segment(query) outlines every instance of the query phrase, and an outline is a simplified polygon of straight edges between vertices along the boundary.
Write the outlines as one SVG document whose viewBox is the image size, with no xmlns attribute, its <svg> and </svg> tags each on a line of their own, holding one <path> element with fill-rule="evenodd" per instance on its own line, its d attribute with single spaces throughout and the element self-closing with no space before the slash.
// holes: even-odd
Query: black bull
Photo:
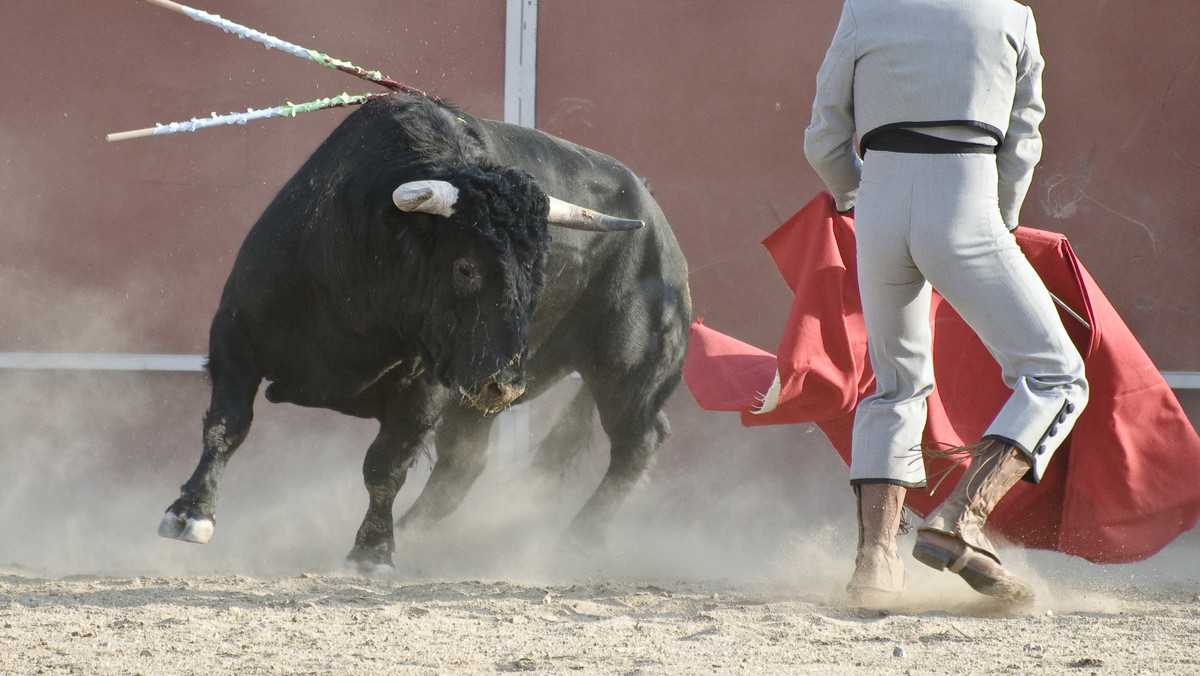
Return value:
<svg viewBox="0 0 1200 676">
<path fill-rule="evenodd" d="M 455 510 L 485 466 L 488 434 L 496 410 L 537 396 L 573 371 L 582 376 L 586 417 L 595 409 L 611 444 L 609 469 L 568 530 L 569 537 L 593 543 L 670 431 L 662 407 L 680 380 L 691 314 L 686 264 L 666 219 L 642 182 L 620 163 L 605 155 L 527 128 L 481 119 L 424 98 L 398 95 L 367 103 L 343 122 L 286 184 L 247 235 L 226 285 L 210 333 L 211 404 L 204 418 L 203 450 L 199 464 L 160 524 L 160 535 L 201 543 L 212 537 L 218 483 L 227 462 L 249 431 L 255 394 L 266 379 L 268 400 L 325 408 L 381 422 L 362 467 L 370 502 L 349 558 L 360 566 L 390 565 L 394 545 L 392 505 L 430 430 L 435 430 L 436 461 L 425 488 L 397 525 L 435 520 Z M 608 233 L 547 228 L 547 213 L 554 196 L 615 217 L 645 221 L 642 229 Z M 453 207 L 398 208 L 397 185 L 432 179 L 453 186 Z"/>
</svg>

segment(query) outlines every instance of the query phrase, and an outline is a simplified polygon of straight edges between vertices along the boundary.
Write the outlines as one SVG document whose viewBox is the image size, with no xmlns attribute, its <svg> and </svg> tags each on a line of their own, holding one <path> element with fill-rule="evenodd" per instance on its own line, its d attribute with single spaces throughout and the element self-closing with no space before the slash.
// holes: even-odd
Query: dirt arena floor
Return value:
<svg viewBox="0 0 1200 676">
<path fill-rule="evenodd" d="M 461 509 L 432 531 L 399 534 L 394 573 L 367 580 L 342 565 L 367 502 L 358 472 L 375 427 L 329 414 L 261 405 L 254 432 L 226 473 L 215 536 L 203 547 L 156 537 L 157 522 L 197 460 L 202 390 L 164 415 L 159 394 L 115 390 L 110 378 L 80 406 L 52 387 L 0 403 L 0 419 L 11 441 L 0 453 L 0 674 L 417 674 L 515 672 L 627 674 L 766 673 L 828 674 L 1200 674 L 1200 531 L 1187 532 L 1161 553 L 1138 564 L 1100 565 L 1048 552 L 1005 549 L 1005 561 L 1035 585 L 1037 600 L 1023 609 L 988 606 L 959 579 L 927 569 L 908 557 L 909 593 L 900 608 L 882 614 L 847 607 L 842 588 L 851 573 L 855 532 L 845 470 L 826 448 L 805 457 L 773 456 L 753 443 L 765 434 L 807 435 L 820 448 L 819 433 L 804 429 L 746 431 L 731 423 L 727 437 L 705 439 L 706 451 L 684 429 L 620 512 L 603 549 L 585 557 L 561 552 L 558 537 L 603 470 L 603 448 L 574 467 L 548 502 L 519 502 L 521 457 L 497 455 Z M 429 464 L 422 460 L 398 501 L 397 513 L 414 498 Z M 144 409 L 157 420 L 183 416 L 190 422 L 181 432 L 146 421 Z"/>
<path fill-rule="evenodd" d="M 146 562 L 115 567 L 0 565 L 0 674 L 360 674 L 516 672 L 633 674 L 780 673 L 960 674 L 965 673 L 1132 674 L 1200 674 L 1200 543 L 1190 534 L 1147 563 L 1106 567 L 1043 552 L 1009 551 L 1008 560 L 1037 586 L 1036 602 L 1026 608 L 991 607 L 956 578 L 934 572 L 909 559 L 909 597 L 893 612 L 868 612 L 848 607 L 841 592 L 853 556 L 851 524 L 788 531 L 773 523 L 758 532 L 710 531 L 698 523 L 636 523 L 632 517 L 616 527 L 605 552 L 585 559 L 558 557 L 549 533 L 463 522 L 442 532 L 401 538 L 395 573 L 369 580 L 342 568 L 333 544 L 320 537 L 304 555 L 273 543 L 288 536 L 240 531 L 202 547 L 169 541 L 145 543 Z M 219 554 L 201 564 L 187 558 L 210 547 Z M 290 537 L 305 540 L 304 529 L 289 529 Z"/>
<path fill-rule="evenodd" d="M 1097 584 L 1064 570 L 1038 572 L 1039 599 L 1023 610 L 988 607 L 957 581 L 912 569 L 914 591 L 904 606 L 886 614 L 845 607 L 825 566 L 844 574 L 846 568 L 798 546 L 793 564 L 756 580 L 672 579 L 654 575 L 530 573 L 444 579 L 417 571 L 372 580 L 334 571 L 260 575 L 69 575 L 53 578 L 12 569 L 0 576 L 0 674 L 368 674 L 516 672 L 635 674 L 758 673 L 871 673 L 924 674 L 1001 673 L 1090 674 L 1200 674 L 1200 602 L 1194 573 L 1185 579 L 1135 573 L 1123 582 L 1110 572 Z M 1197 548 L 1179 555 L 1195 566 Z"/>
<path fill-rule="evenodd" d="M 546 584 L 489 579 L 442 581 L 366 580 L 354 577 L 302 573 L 294 576 L 69 576 L 53 580 L 13 573 L 0 577 L 0 672 L 11 674 L 211 674 L 215 673 L 340 674 L 458 673 L 525 671 L 631 674 L 762 673 L 918 673 L 1175 674 L 1200 673 L 1200 603 L 1193 590 L 1152 590 L 1136 587 L 1096 590 L 1060 589 L 1024 612 L 997 613 L 946 587 L 943 598 L 914 599 L 910 608 L 886 614 L 856 611 L 831 600 L 784 587 L 702 581 L 662 583 L 610 579 Z"/>
</svg>

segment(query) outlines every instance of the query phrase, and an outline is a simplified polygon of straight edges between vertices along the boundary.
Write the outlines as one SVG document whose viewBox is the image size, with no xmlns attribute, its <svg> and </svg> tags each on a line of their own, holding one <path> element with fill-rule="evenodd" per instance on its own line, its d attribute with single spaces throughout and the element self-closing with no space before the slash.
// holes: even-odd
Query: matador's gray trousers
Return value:
<svg viewBox="0 0 1200 676">
<path fill-rule="evenodd" d="M 996 160 L 993 154 L 907 154 L 872 150 L 866 154 L 855 213 L 859 284 L 877 390 L 857 407 L 852 444 L 851 483 L 885 482 L 920 488 L 926 479 L 919 448 L 926 419 L 926 399 L 934 385 L 930 321 L 931 289 L 936 289 L 978 335 L 1001 367 L 1005 384 L 1014 391 L 984 434 L 1001 438 L 1019 447 L 1032 461 L 1031 480 L 1039 481 L 1049 460 L 1085 406 L 1088 394 L 1082 359 L 1066 333 L 1050 295 L 1002 221 L 998 205 Z"/>
</svg>

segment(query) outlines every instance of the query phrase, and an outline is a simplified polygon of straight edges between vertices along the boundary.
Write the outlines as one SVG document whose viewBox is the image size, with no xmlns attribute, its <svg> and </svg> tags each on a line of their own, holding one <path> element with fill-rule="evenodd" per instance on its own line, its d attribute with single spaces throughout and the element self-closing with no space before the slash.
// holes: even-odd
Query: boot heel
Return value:
<svg viewBox="0 0 1200 676">
<path fill-rule="evenodd" d="M 1003 571 L 1001 575 L 994 575 L 967 564 L 956 573 L 972 588 L 979 593 L 997 598 L 1009 604 L 1025 603 L 1033 598 L 1033 591 L 1027 584 Z M 957 557 L 950 551 L 929 543 L 917 542 L 912 553 L 914 559 L 939 571 L 946 570 L 959 558 L 967 558 L 965 553 L 963 557 Z M 965 552 L 971 553 L 969 546 Z"/>
<path fill-rule="evenodd" d="M 912 554 L 913 558 L 919 562 L 924 564 L 939 571 L 945 570 L 951 561 L 952 557 L 948 558 L 949 552 L 939 547 L 927 543 L 917 542 L 914 547 Z"/>
</svg>

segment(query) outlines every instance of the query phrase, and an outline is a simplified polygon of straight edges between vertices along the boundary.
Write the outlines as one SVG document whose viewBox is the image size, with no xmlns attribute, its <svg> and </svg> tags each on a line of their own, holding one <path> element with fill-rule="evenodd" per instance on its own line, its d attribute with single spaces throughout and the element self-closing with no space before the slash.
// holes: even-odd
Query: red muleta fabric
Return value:
<svg viewBox="0 0 1200 676">
<path fill-rule="evenodd" d="M 1079 317 L 1061 312 L 1064 324 L 1085 360 L 1090 388 L 1090 402 L 1038 485 L 1022 481 L 1000 503 L 987 524 L 992 531 L 1022 546 L 1059 551 L 1102 564 L 1145 560 L 1200 520 L 1200 440 L 1171 390 L 1061 234 L 1021 227 L 1016 232 L 1016 240 L 1050 291 Z M 823 192 L 763 242 L 796 297 L 776 356 L 695 322 L 683 378 L 703 409 L 740 412 L 744 426 L 816 422 L 848 464 L 852 422 L 857 402 L 874 390 L 856 278 L 853 219 L 836 213 L 831 195 Z M 936 385 L 929 399 L 925 443 L 959 445 L 978 440 L 1009 394 L 996 364 L 977 337 L 948 304 L 935 294 L 931 314 Z M 920 515 L 928 514 L 950 491 L 963 470 L 948 461 L 926 461 L 930 490 L 909 490 L 907 504 Z M 780 403 L 769 413 L 755 414 L 777 371 L 780 378 Z"/>
</svg>

